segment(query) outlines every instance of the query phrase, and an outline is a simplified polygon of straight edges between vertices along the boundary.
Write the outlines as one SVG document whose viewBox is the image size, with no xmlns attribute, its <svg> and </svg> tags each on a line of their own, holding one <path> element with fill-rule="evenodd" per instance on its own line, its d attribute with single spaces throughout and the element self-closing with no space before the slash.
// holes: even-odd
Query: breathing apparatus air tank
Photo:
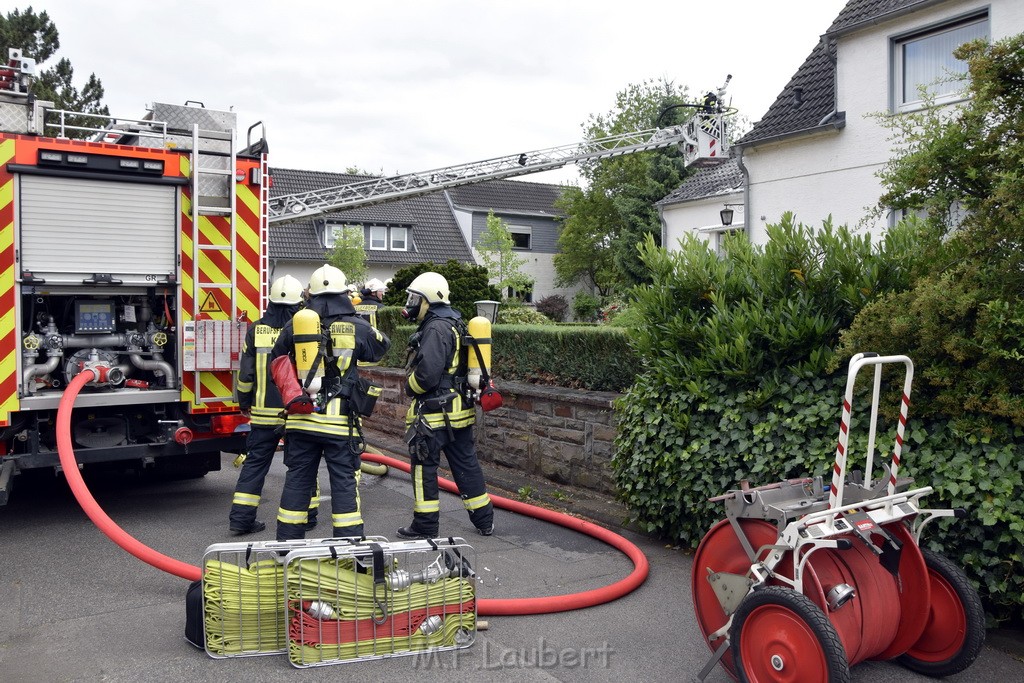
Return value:
<svg viewBox="0 0 1024 683">
<path fill-rule="evenodd" d="M 294 345 L 297 377 L 307 393 L 312 396 L 319 392 L 324 374 L 324 366 L 323 361 L 317 362 L 317 358 L 320 353 L 321 329 L 319 314 L 310 309 L 302 309 L 293 316 Z M 306 381 L 314 367 L 313 376 L 307 386 Z"/>
<path fill-rule="evenodd" d="M 473 339 L 472 346 L 477 347 L 468 349 L 467 376 L 468 382 L 474 393 L 484 389 L 483 378 L 490 375 L 491 353 L 492 342 L 491 337 L 491 321 L 484 316 L 477 316 L 469 320 L 467 327 L 469 335 Z M 483 364 L 481 368 L 481 359 Z"/>
</svg>

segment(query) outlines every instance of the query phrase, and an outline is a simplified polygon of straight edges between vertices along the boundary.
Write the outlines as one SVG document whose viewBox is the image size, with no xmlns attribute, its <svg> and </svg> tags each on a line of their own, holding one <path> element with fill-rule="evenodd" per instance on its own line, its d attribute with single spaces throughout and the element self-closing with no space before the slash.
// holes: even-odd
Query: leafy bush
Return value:
<svg viewBox="0 0 1024 683">
<path fill-rule="evenodd" d="M 499 308 L 498 319 L 498 323 L 503 324 L 536 325 L 554 325 L 555 323 L 545 315 L 525 305 L 504 305 Z"/>
<path fill-rule="evenodd" d="M 634 306 L 645 323 L 630 330 L 633 350 L 645 361 L 643 372 L 616 407 L 619 418 L 614 465 L 621 496 L 643 528 L 694 548 L 713 523 L 724 517 L 724 509 L 706 502 L 748 478 L 754 486 L 793 477 L 829 474 L 834 457 L 847 356 L 834 357 L 840 333 L 858 314 L 899 295 L 924 271 L 934 251 L 922 247 L 913 222 L 892 228 L 879 245 L 828 224 L 816 235 L 787 219 L 769 229 L 769 242 L 764 248 L 728 239 L 723 258 L 695 239 L 684 243 L 680 252 L 669 254 L 648 242 L 641 251 L 654 276 L 652 285 L 635 289 Z M 915 392 L 904 450 L 904 473 L 936 488 L 925 502 L 930 507 L 964 506 L 975 521 L 944 521 L 929 527 L 923 542 L 962 562 L 980 588 L 991 619 L 1000 620 L 1020 611 L 1024 593 L 1020 538 L 1024 530 L 1024 501 L 1018 493 L 1024 472 L 1019 446 L 1024 430 L 994 417 L 983 430 L 971 430 L 920 407 Z M 852 423 L 849 452 L 860 459 L 866 451 L 866 396 L 857 396 L 863 421 Z M 882 418 L 892 427 L 897 398 L 887 393 Z M 881 322 L 885 314 L 863 319 L 865 327 Z"/>
<path fill-rule="evenodd" d="M 621 299 L 617 298 L 613 298 L 606 301 L 602 306 L 600 310 L 600 320 L 604 323 L 611 323 L 628 309 L 628 305 Z"/>
<path fill-rule="evenodd" d="M 466 321 L 476 315 L 475 301 L 484 300 L 500 300 L 500 292 L 488 283 L 489 276 L 487 270 L 481 266 L 467 264 L 451 259 L 441 266 L 430 262 L 411 265 L 398 270 L 395 274 L 384 299 L 385 305 L 404 306 L 407 296 L 406 289 L 416 276 L 429 271 L 436 272 L 445 277 L 449 285 L 452 307 L 459 311 Z"/>
<path fill-rule="evenodd" d="M 569 303 L 564 296 L 555 294 L 547 296 L 540 299 L 536 305 L 536 310 L 555 322 L 564 322 L 568 316 L 569 308 Z"/>
<path fill-rule="evenodd" d="M 575 319 L 582 322 L 589 322 L 596 321 L 598 317 L 601 303 L 598 297 L 584 291 L 580 291 L 575 294 L 572 304 L 572 307 Z"/>
</svg>

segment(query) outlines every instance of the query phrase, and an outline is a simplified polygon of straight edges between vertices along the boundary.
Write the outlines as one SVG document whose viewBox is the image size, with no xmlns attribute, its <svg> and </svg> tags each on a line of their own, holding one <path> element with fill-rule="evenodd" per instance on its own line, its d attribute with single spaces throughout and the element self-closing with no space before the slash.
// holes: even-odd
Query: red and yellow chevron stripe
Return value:
<svg viewBox="0 0 1024 683">
<path fill-rule="evenodd" d="M 183 323 L 199 319 L 222 320 L 248 319 L 255 320 L 261 315 L 264 295 L 263 274 L 267 257 L 261 235 L 265 220 L 258 187 L 252 187 L 245 181 L 236 183 L 235 242 L 231 245 L 231 224 L 228 217 L 200 215 L 195 226 L 191 214 L 192 198 L 189 188 L 182 189 L 181 214 L 181 307 Z M 232 395 L 232 373 L 227 371 L 200 371 L 196 387 L 196 373 L 186 371 L 182 389 L 182 398 L 190 403 L 193 413 L 221 412 L 236 409 L 234 404 L 210 399 Z M 232 311 L 230 288 L 203 285 L 229 285 L 232 281 L 232 254 L 236 271 L 235 307 Z M 242 179 L 250 178 L 250 168 L 259 163 L 254 160 L 238 160 Z M 182 175 L 189 175 L 189 159 L 183 155 L 180 162 Z M 223 250 L 202 249 L 206 246 L 231 247 Z M 198 289 L 196 285 L 196 266 L 198 266 Z"/>
<path fill-rule="evenodd" d="M 14 209 L 14 177 L 5 169 L 15 155 L 15 138 L 0 139 L 0 427 L 10 424 L 10 414 L 20 408 L 17 393 L 17 356 L 21 347 L 16 335 L 15 305 L 16 301 L 15 284 Z"/>
</svg>

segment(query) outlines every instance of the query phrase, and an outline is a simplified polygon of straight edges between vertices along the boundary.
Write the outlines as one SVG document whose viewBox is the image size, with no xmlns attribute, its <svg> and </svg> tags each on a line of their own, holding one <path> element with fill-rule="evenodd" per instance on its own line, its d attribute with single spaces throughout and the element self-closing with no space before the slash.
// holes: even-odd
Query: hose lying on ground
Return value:
<svg viewBox="0 0 1024 683">
<path fill-rule="evenodd" d="M 491 499 L 496 507 L 559 525 L 598 539 L 624 553 L 634 564 L 633 571 L 626 577 L 612 584 L 596 589 L 570 594 L 543 597 L 479 600 L 477 606 L 479 615 L 520 615 L 550 613 L 576 610 L 609 602 L 632 592 L 646 580 L 649 570 L 647 558 L 638 547 L 620 535 L 597 525 L 569 515 L 492 494 Z M 60 401 L 57 418 L 57 442 L 61 464 L 70 487 L 83 510 L 102 532 L 129 553 L 156 568 L 191 581 L 202 579 L 202 570 L 153 550 L 125 532 L 102 510 L 86 486 L 79 471 L 72 444 L 70 423 L 74 402 L 83 386 L 99 378 L 96 371 L 85 369 L 72 379 Z M 363 453 L 363 460 L 411 472 L 408 463 L 376 453 Z M 457 493 L 455 482 L 441 478 L 438 485 L 445 490 Z"/>
</svg>

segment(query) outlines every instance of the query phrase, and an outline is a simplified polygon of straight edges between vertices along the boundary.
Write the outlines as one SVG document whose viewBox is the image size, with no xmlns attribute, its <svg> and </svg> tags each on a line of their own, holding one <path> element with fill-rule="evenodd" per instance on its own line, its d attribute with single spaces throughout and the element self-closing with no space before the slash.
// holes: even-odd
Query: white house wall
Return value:
<svg viewBox="0 0 1024 683">
<path fill-rule="evenodd" d="M 663 206 L 662 221 L 663 225 L 662 244 L 667 250 L 678 250 L 679 241 L 687 234 L 694 233 L 707 241 L 712 234 L 702 229 L 721 225 L 720 212 L 728 202 L 734 211 L 733 226 L 738 227 L 744 223 L 743 201 L 741 194 L 731 194 Z"/>
<path fill-rule="evenodd" d="M 784 211 L 793 211 L 800 222 L 820 226 L 822 219 L 831 214 L 836 225 L 844 224 L 877 234 L 888 227 L 887 216 L 868 217 L 883 191 L 876 174 L 892 154 L 887 132 L 870 115 L 890 110 L 890 81 L 891 39 L 913 30 L 929 27 L 974 11 L 989 8 L 990 36 L 996 40 L 1024 31 L 1024 3 L 1019 0 L 990 0 L 986 2 L 951 2 L 915 12 L 841 37 L 838 43 L 838 110 L 846 112 L 846 126 L 838 131 L 743 149 L 743 161 L 750 177 L 748 225 L 752 242 L 764 244 L 766 225 L 777 222 Z"/>
</svg>

